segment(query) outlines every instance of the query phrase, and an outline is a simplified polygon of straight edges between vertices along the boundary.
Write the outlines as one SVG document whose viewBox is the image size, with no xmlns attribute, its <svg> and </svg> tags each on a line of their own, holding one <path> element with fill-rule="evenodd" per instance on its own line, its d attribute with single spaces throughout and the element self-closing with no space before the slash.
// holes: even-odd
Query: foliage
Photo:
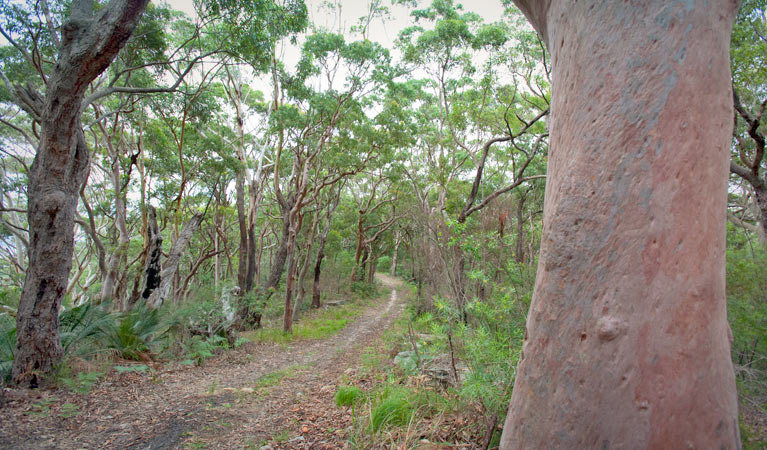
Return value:
<svg viewBox="0 0 767 450">
<path fill-rule="evenodd" d="M 140 303 L 130 310 L 117 316 L 115 320 L 100 327 L 100 337 L 106 348 L 114 350 L 121 358 L 140 361 L 142 354 L 150 351 L 149 345 L 152 339 L 160 335 L 164 331 L 159 309 L 150 309 L 145 303 Z"/>
<path fill-rule="evenodd" d="M 217 351 L 228 349 L 229 345 L 226 338 L 218 335 L 214 335 L 210 337 L 196 335 L 191 337 L 185 344 L 187 350 L 186 353 L 187 358 L 193 361 L 197 365 L 201 365 L 209 358 L 213 357 Z"/>
<path fill-rule="evenodd" d="M 113 326 L 115 321 L 115 315 L 109 313 L 104 307 L 89 302 L 82 305 L 63 311 L 59 318 L 59 328 L 63 351 L 66 356 L 89 357 L 104 350 L 100 341 L 104 334 L 104 330 Z"/>
<path fill-rule="evenodd" d="M 763 413 L 767 405 L 767 281 L 762 274 L 767 263 L 767 247 L 759 245 L 740 229 L 730 226 L 728 229 L 727 276 L 728 318 L 733 333 L 732 356 L 735 368 L 739 395 L 748 408 L 755 408 Z M 754 436 L 753 440 L 764 442 L 765 436 Z M 743 433 L 743 443 L 749 442 L 748 433 Z M 750 429 L 748 424 L 743 423 L 740 428 L 745 431 Z"/>
<path fill-rule="evenodd" d="M 75 375 L 71 377 L 66 376 L 61 378 L 62 384 L 67 387 L 70 391 L 83 394 L 87 394 L 91 388 L 106 372 L 94 371 L 89 372 L 79 372 Z"/>
<path fill-rule="evenodd" d="M 0 314 L 0 382 L 9 382 L 10 380 L 16 343 L 16 324 L 14 319 L 9 316 L 4 314 Z"/>
<path fill-rule="evenodd" d="M 364 391 L 356 386 L 344 385 L 339 387 L 334 397 L 335 402 L 337 406 L 352 406 L 360 400 L 364 394 Z"/>
<path fill-rule="evenodd" d="M 379 431 L 382 427 L 387 425 L 396 426 L 403 426 L 408 424 L 411 419 L 416 405 L 414 393 L 405 388 L 391 386 L 387 386 L 380 395 L 372 409 L 370 421 L 372 432 Z"/>
</svg>

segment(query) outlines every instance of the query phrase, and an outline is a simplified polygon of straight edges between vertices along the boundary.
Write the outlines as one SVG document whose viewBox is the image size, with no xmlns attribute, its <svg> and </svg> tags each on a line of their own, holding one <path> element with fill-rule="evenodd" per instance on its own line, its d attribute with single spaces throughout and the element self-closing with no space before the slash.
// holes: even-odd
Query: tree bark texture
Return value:
<svg viewBox="0 0 767 450">
<path fill-rule="evenodd" d="M 162 254 L 162 243 L 163 239 L 157 223 L 156 210 L 153 206 L 148 205 L 148 216 L 146 232 L 146 240 L 147 244 L 146 253 L 146 260 L 144 270 L 143 285 L 141 297 L 144 299 L 148 299 L 154 290 L 160 285 L 162 266 L 161 260 Z"/>
<path fill-rule="evenodd" d="M 186 224 L 173 244 L 167 258 L 163 264 L 160 276 L 159 285 L 150 294 L 147 298 L 147 304 L 152 308 L 158 308 L 169 298 L 174 286 L 174 280 L 178 273 L 178 268 L 182 257 L 192 237 L 200 225 L 204 217 L 202 213 L 197 213 Z"/>
<path fill-rule="evenodd" d="M 729 156 L 733 112 L 729 62 L 730 32 L 738 5 L 735 0 L 615 2 L 611 1 L 515 0 L 547 42 L 553 63 L 551 139 L 544 212 L 544 224 L 537 279 L 511 401 L 501 441 L 501 449 L 571 449 L 698 448 L 735 449 L 740 447 L 734 374 L 730 356 L 731 335 L 726 318 L 725 277 L 725 221 Z"/>
<path fill-rule="evenodd" d="M 17 344 L 13 369 L 13 379 L 18 383 L 27 382 L 36 385 L 38 374 L 49 372 L 62 353 L 58 329 L 58 311 L 67 286 L 74 248 L 74 217 L 80 188 L 88 174 L 89 154 L 82 129 L 81 118 L 84 96 L 91 82 L 106 69 L 133 32 L 149 0 L 112 0 L 96 14 L 93 10 L 93 1 L 77 0 L 72 3 L 70 16 L 62 27 L 60 48 L 56 64 L 47 81 L 45 100 L 39 99 L 32 109 L 40 118 L 40 142 L 29 173 L 28 198 L 28 219 L 30 235 L 29 266 L 20 300 L 17 321 Z"/>
</svg>

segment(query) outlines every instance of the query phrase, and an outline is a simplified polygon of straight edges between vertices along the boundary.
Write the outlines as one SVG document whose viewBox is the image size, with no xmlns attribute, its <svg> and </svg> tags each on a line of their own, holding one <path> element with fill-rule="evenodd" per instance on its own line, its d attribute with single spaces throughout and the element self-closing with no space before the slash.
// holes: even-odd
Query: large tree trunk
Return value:
<svg viewBox="0 0 767 450">
<path fill-rule="evenodd" d="M 149 0 L 112 0 L 97 13 L 93 12 L 93 1 L 77 0 L 71 5 L 71 16 L 62 27 L 62 37 L 57 61 L 47 81 L 45 100 L 35 97 L 28 102 L 29 106 L 40 117 L 40 143 L 29 174 L 28 199 L 28 220 L 30 233 L 29 266 L 20 300 L 17 318 L 17 344 L 13 369 L 13 379 L 18 383 L 27 382 L 36 386 L 38 374 L 49 372 L 62 355 L 58 326 L 58 311 L 67 286 L 74 246 L 74 218 L 79 189 L 86 179 L 89 162 L 89 153 L 82 130 L 81 117 L 84 95 L 91 82 L 106 69 L 130 36 Z"/>
<path fill-rule="evenodd" d="M 737 1 L 727 0 L 705 2 L 514 0 L 542 34 L 553 56 L 551 135 L 542 242 L 537 279 L 515 383 L 501 442 L 501 449 L 566 448 L 702 448 L 740 448 L 735 382 L 730 355 L 731 334 L 726 319 L 725 278 L 725 223 L 729 151 L 733 117 L 728 50 Z"/>
</svg>

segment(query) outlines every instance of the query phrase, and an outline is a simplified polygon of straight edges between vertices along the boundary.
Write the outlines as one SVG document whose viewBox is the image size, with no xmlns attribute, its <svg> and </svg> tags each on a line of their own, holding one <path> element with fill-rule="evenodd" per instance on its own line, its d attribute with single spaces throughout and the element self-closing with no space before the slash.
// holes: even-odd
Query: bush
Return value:
<svg viewBox="0 0 767 450">
<path fill-rule="evenodd" d="M 367 298 L 367 299 L 376 297 L 378 295 L 378 291 L 377 287 L 375 283 L 369 284 L 365 282 L 361 281 L 356 281 L 351 283 L 351 291 L 355 294 L 363 298 Z"/>
<path fill-rule="evenodd" d="M 162 331 L 159 310 L 149 308 L 143 303 L 139 303 L 132 309 L 117 316 L 115 320 L 100 327 L 100 338 L 104 341 L 105 347 L 116 351 L 119 356 L 125 359 L 140 360 L 142 354 L 149 351 L 149 342 L 156 336 L 160 335 Z"/>
<path fill-rule="evenodd" d="M 371 427 L 373 432 L 380 430 L 384 426 L 388 425 L 397 426 L 403 426 L 408 424 L 412 417 L 414 410 L 414 405 L 410 400 L 412 393 L 407 389 L 399 387 L 389 386 L 384 391 L 382 397 L 372 409 L 370 420 Z"/>
<path fill-rule="evenodd" d="M 98 341 L 103 333 L 103 329 L 113 325 L 116 318 L 102 307 L 88 303 L 62 311 L 59 317 L 59 328 L 64 357 L 74 356 L 87 357 L 99 352 L 103 349 L 103 344 Z"/>
<path fill-rule="evenodd" d="M 191 337 L 187 344 L 187 358 L 194 361 L 196 365 L 202 365 L 206 359 L 213 357 L 218 350 L 230 348 L 226 338 L 218 335 L 207 337 L 197 335 Z"/>
<path fill-rule="evenodd" d="M 13 365 L 16 340 L 16 330 L 15 321 L 12 317 L 5 315 L 0 315 L 0 381 L 7 383 L 10 382 L 12 366 Z"/>
</svg>

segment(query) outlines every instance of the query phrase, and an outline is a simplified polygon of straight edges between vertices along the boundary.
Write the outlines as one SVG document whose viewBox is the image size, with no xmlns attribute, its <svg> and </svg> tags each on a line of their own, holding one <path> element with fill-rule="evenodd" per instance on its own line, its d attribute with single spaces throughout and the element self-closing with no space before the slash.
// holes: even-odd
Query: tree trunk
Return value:
<svg viewBox="0 0 767 450">
<path fill-rule="evenodd" d="M 311 307 L 315 309 L 320 308 L 321 304 L 321 292 L 320 288 L 321 268 L 322 261 L 324 258 L 324 249 L 325 243 L 323 238 L 320 244 L 318 252 L 314 269 L 314 274 L 313 287 L 312 300 Z"/>
<path fill-rule="evenodd" d="M 758 186 L 754 186 L 754 194 L 756 206 L 760 215 L 758 224 L 757 235 L 761 244 L 763 245 L 767 244 L 767 182 L 759 178 L 760 183 Z"/>
<path fill-rule="evenodd" d="M 363 222 L 365 211 L 360 210 L 358 214 L 357 233 L 357 241 L 355 253 L 355 264 L 349 280 L 353 282 L 358 281 L 364 277 L 364 270 L 362 266 L 364 264 L 364 260 L 362 264 L 360 262 L 363 255 L 364 245 L 364 237 Z"/>
<path fill-rule="evenodd" d="M 730 32 L 738 2 L 731 0 L 714 0 L 708 3 L 653 1 L 635 2 L 515 0 L 544 38 L 553 57 L 551 136 L 542 239 L 537 279 L 511 401 L 501 441 L 501 449 L 566 448 L 740 448 L 735 382 L 730 353 L 731 334 L 726 318 L 725 277 L 725 226 L 729 155 L 733 113 L 729 57 Z"/>
<path fill-rule="evenodd" d="M 203 214 L 197 213 L 191 218 L 180 232 L 178 237 L 173 244 L 167 258 L 163 264 L 158 287 L 151 292 L 147 298 L 147 304 L 152 308 L 159 308 L 169 297 L 175 286 L 179 285 L 178 274 L 178 268 L 182 257 L 192 237 L 200 225 L 203 219 Z M 145 289 L 144 295 L 146 295 Z"/>
<path fill-rule="evenodd" d="M 257 328 L 261 327 L 262 312 L 267 302 L 279 284 L 288 258 L 288 248 L 290 229 L 289 221 L 283 220 L 283 234 L 277 251 L 274 257 L 270 270 L 270 274 L 265 285 L 259 288 L 256 296 L 257 300 L 260 304 L 256 311 L 251 312 L 247 305 L 243 305 L 238 313 L 238 321 L 241 323 L 250 322 Z"/>
<path fill-rule="evenodd" d="M 515 260 L 519 263 L 524 263 L 526 258 L 525 249 L 525 228 L 524 205 L 526 199 L 524 195 L 520 195 L 517 205 L 516 212 L 516 231 L 515 254 Z"/>
<path fill-rule="evenodd" d="M 148 205 L 148 216 L 146 234 L 147 245 L 146 254 L 146 260 L 144 268 L 143 285 L 141 296 L 145 300 L 149 298 L 153 291 L 160 286 L 162 266 L 161 260 L 162 254 L 162 237 L 157 223 L 156 210 L 153 206 Z"/>
<path fill-rule="evenodd" d="M 101 296 L 101 302 L 111 301 L 115 309 L 125 310 L 122 295 L 124 288 L 121 282 L 120 268 L 127 264 L 127 252 L 130 240 L 127 228 L 127 217 L 126 204 L 122 196 L 120 156 L 112 144 L 111 138 L 101 126 L 111 157 L 111 180 L 115 196 L 115 223 L 118 233 L 118 245 L 110 256 L 106 274 L 102 287 Z"/>
<path fill-rule="evenodd" d="M 320 288 L 321 266 L 325 255 L 324 251 L 327 239 L 331 226 L 331 216 L 338 204 L 338 197 L 326 216 L 326 222 L 320 237 L 319 245 L 314 270 L 314 276 L 312 292 L 312 300 L 311 307 L 316 309 L 321 307 L 321 293 Z"/>
<path fill-rule="evenodd" d="M 399 247 L 401 243 L 401 236 L 399 230 L 395 234 L 395 242 L 390 270 L 390 274 L 392 277 L 396 276 L 397 270 L 398 259 L 398 255 Z"/>
<path fill-rule="evenodd" d="M 247 217 L 245 213 L 245 206 L 244 167 L 245 161 L 241 161 L 242 167 L 238 169 L 236 176 L 236 203 L 238 224 L 240 241 L 239 240 L 238 263 L 238 286 L 245 291 L 246 280 L 248 267 L 248 250 L 249 246 L 248 237 Z M 238 154 L 242 152 L 238 151 Z"/>
<path fill-rule="evenodd" d="M 286 334 L 292 332 L 293 310 L 292 299 L 294 290 L 295 270 L 295 263 L 297 258 L 295 256 L 295 247 L 298 224 L 291 225 L 288 240 L 287 247 L 287 273 L 284 316 L 283 319 L 283 330 Z"/>
<path fill-rule="evenodd" d="M 297 292 L 295 304 L 292 312 L 293 316 L 292 321 L 296 321 L 299 313 L 302 306 L 306 291 L 305 286 L 305 278 L 308 271 L 310 261 L 318 224 L 319 220 L 318 214 L 316 214 L 312 221 L 311 227 L 309 232 L 309 236 L 304 243 L 306 254 L 300 269 L 297 282 Z"/>
<path fill-rule="evenodd" d="M 49 372 L 62 355 L 58 326 L 58 311 L 67 286 L 74 248 L 74 219 L 80 187 L 85 182 L 90 158 L 81 123 L 84 95 L 91 82 L 109 66 L 136 26 L 148 0 L 112 0 L 97 13 L 93 13 L 93 1 L 77 0 L 71 5 L 71 17 L 62 25 L 62 37 L 56 64 L 48 79 L 44 102 L 37 93 L 28 106 L 40 117 L 40 143 L 28 176 L 28 221 L 30 234 L 29 265 L 20 300 L 17 318 L 17 344 L 12 374 L 15 381 L 36 386 L 39 374 Z"/>
</svg>

